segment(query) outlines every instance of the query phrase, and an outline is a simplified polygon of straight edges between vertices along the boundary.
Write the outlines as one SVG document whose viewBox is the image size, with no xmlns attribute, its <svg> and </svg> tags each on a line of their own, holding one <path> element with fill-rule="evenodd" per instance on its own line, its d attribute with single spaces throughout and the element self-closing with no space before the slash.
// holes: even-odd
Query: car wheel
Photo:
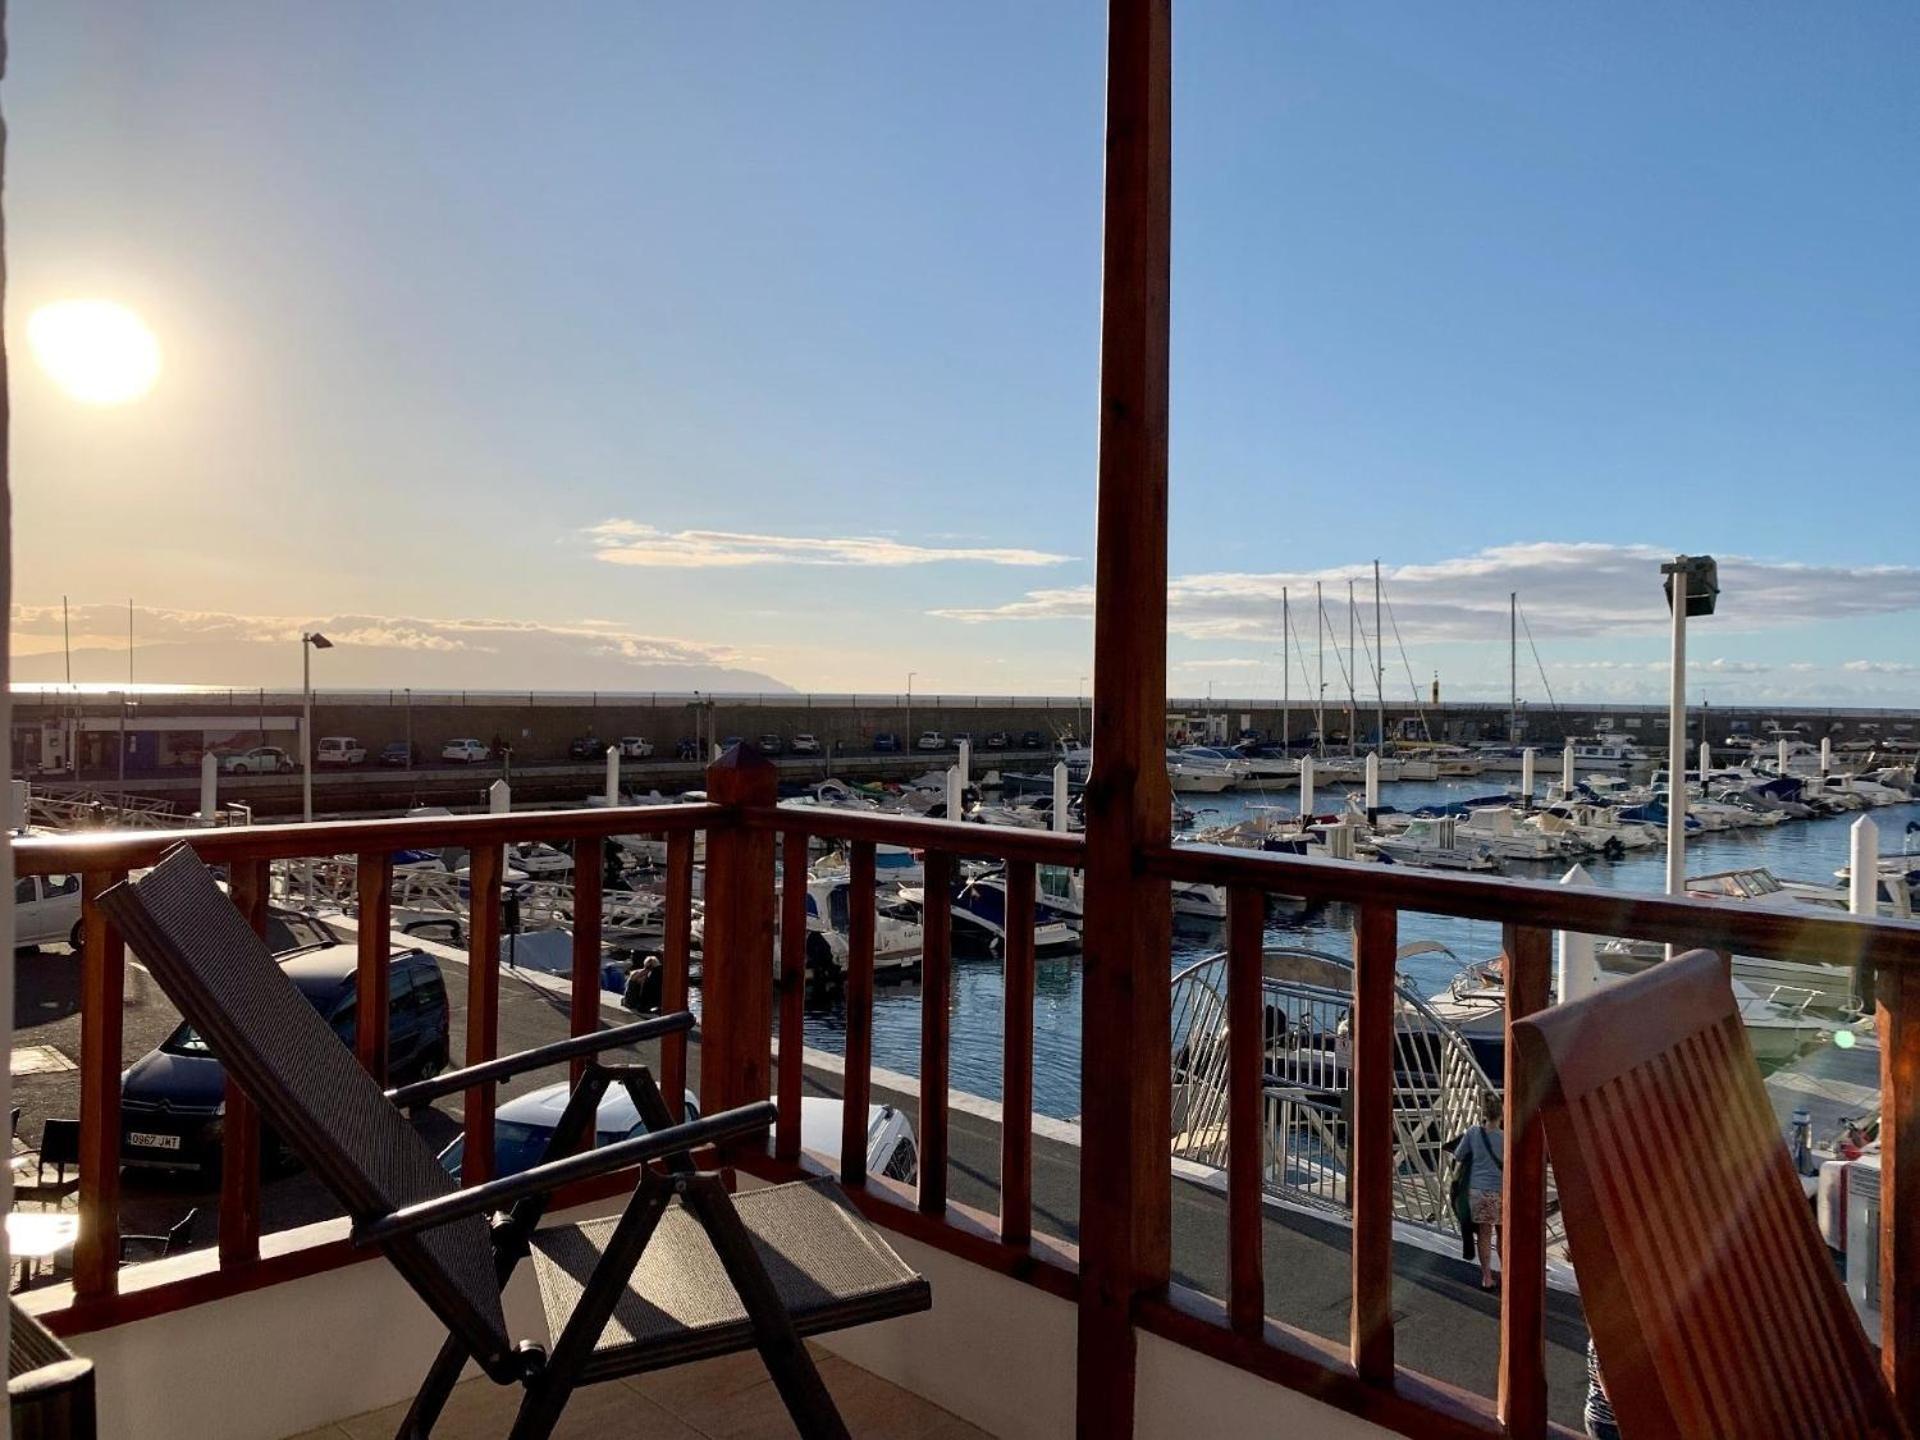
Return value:
<svg viewBox="0 0 1920 1440">
<path fill-rule="evenodd" d="M 84 950 L 85 928 L 84 919 L 75 922 L 70 933 L 69 942 L 71 948 L 77 955 Z"/>
</svg>

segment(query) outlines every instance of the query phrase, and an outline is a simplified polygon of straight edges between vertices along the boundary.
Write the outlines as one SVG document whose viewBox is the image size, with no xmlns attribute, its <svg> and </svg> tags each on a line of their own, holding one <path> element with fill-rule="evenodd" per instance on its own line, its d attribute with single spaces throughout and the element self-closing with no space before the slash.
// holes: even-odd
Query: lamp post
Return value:
<svg viewBox="0 0 1920 1440">
<path fill-rule="evenodd" d="M 1684 836 L 1687 801 L 1687 757 L 1685 683 L 1686 620 L 1691 616 L 1709 616 L 1714 613 L 1719 589 L 1716 563 L 1711 556 L 1679 556 L 1661 567 L 1672 620 L 1672 644 L 1670 686 L 1667 893 L 1676 897 L 1684 892 L 1685 874 Z"/>
<path fill-rule="evenodd" d="M 332 642 L 318 632 L 303 632 L 301 638 L 303 661 L 303 715 L 301 735 L 301 765 L 303 792 L 303 820 L 310 824 L 313 819 L 312 774 L 313 763 L 311 657 L 313 650 L 333 648 Z M 306 863 L 305 873 L 308 907 L 313 906 L 313 866 L 310 858 Z"/>
<path fill-rule="evenodd" d="M 1089 677 L 1084 675 L 1079 678 L 1079 688 L 1077 694 L 1076 720 L 1079 742 L 1084 745 L 1090 743 L 1090 724 L 1085 715 L 1086 705 L 1085 696 Z"/>
<path fill-rule="evenodd" d="M 914 740 L 911 722 L 912 696 L 912 685 L 917 672 L 909 671 L 907 676 L 905 702 L 905 712 L 904 733 L 902 737 L 902 749 L 914 746 Z"/>
</svg>

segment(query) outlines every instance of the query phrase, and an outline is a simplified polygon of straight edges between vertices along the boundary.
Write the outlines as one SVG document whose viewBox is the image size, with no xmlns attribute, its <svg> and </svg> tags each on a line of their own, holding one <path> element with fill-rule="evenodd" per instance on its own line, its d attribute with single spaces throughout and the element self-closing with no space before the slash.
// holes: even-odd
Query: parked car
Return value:
<svg viewBox="0 0 1920 1440">
<path fill-rule="evenodd" d="M 654 753 L 654 746 L 650 740 L 640 736 L 623 736 L 619 741 L 619 749 L 623 758 L 632 759 L 643 759 L 651 757 Z"/>
<path fill-rule="evenodd" d="M 821 753 L 822 747 L 818 739 L 810 733 L 802 732 L 795 735 L 789 748 L 794 755 L 817 755 Z"/>
<path fill-rule="evenodd" d="M 84 931 L 81 915 L 80 877 L 76 874 L 21 877 L 15 882 L 14 943 L 17 949 L 64 941 L 77 953 L 82 947 Z"/>
<path fill-rule="evenodd" d="M 518 1174 L 541 1162 L 566 1105 L 570 1086 L 565 1082 L 557 1082 L 504 1102 L 496 1111 L 494 1179 Z M 869 1106 L 868 1172 L 910 1184 L 917 1182 L 917 1144 L 907 1116 L 888 1105 Z M 801 1138 L 803 1148 L 837 1163 L 841 1140 L 841 1102 L 831 1096 L 802 1097 Z M 646 1128 L 625 1089 L 615 1085 L 602 1097 L 596 1114 L 595 1147 L 646 1133 Z M 461 1174 L 465 1142 L 462 1135 L 451 1142 L 440 1156 L 442 1165 L 457 1179 Z M 684 1103 L 689 1118 L 700 1114 L 695 1096 L 688 1092 Z"/>
<path fill-rule="evenodd" d="M 379 765 L 391 767 L 406 767 L 412 763 L 412 745 L 403 739 L 386 743 L 379 755 Z"/>
<path fill-rule="evenodd" d="M 1010 747 L 1010 736 L 1008 732 L 999 731 L 989 733 L 984 742 L 984 748 L 991 750 L 1003 750 Z"/>
<path fill-rule="evenodd" d="M 450 740 L 442 747 L 441 759 L 463 764 L 486 762 L 490 754 L 488 747 L 475 737 Z"/>
<path fill-rule="evenodd" d="M 921 733 L 916 742 L 916 748 L 921 751 L 937 751 L 947 748 L 947 742 L 945 738 L 940 732 L 933 730 L 928 730 Z"/>
<path fill-rule="evenodd" d="M 574 761 L 594 761 L 603 759 L 609 744 L 590 735 L 576 738 L 569 743 L 568 758 Z"/>
<path fill-rule="evenodd" d="M 777 734 L 767 733 L 760 736 L 755 743 L 763 754 L 771 756 L 781 754 L 785 749 L 785 741 Z"/>
<path fill-rule="evenodd" d="M 355 737 L 332 736 L 321 738 L 318 743 L 315 757 L 317 765 L 328 766 L 356 766 L 364 763 L 367 757 L 367 750 Z"/>
<path fill-rule="evenodd" d="M 225 756 L 221 762 L 221 770 L 228 774 L 260 774 L 291 773 L 297 768 L 294 758 L 285 750 L 275 747 L 256 747 L 246 751 Z"/>
<path fill-rule="evenodd" d="M 1046 743 L 1040 732 L 1029 730 L 1022 733 L 1020 739 L 1020 748 L 1028 750 L 1046 749 Z"/>
<path fill-rule="evenodd" d="M 128 1166 L 174 1169 L 214 1168 L 219 1163 L 225 1088 L 224 1068 L 192 1026 L 184 1021 L 154 1049 L 133 1064 L 122 1077 L 121 1159 Z M 436 961 L 424 951 L 408 949 L 393 954 L 390 973 L 389 1066 L 390 1083 L 403 1084 L 441 1072 L 450 1058 L 450 1020 L 447 991 Z M 346 1045 L 356 1043 L 358 944 L 331 942 L 301 946 L 279 957 L 282 969 Z M 263 1153 L 272 1156 L 282 1147 L 263 1135 Z"/>
<path fill-rule="evenodd" d="M 890 732 L 880 732 L 874 736 L 872 749 L 876 753 L 896 753 L 900 751 L 901 747 L 898 737 Z"/>
</svg>

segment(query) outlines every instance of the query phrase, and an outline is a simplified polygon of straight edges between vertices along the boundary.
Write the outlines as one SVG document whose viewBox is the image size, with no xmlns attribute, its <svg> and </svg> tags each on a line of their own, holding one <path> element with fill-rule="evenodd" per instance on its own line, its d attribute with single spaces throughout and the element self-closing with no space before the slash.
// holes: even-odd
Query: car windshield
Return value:
<svg viewBox="0 0 1920 1440">
<path fill-rule="evenodd" d="M 495 1178 L 502 1178 L 521 1173 L 541 1163 L 552 1134 L 551 1127 L 495 1119 Z M 458 1169 L 464 1150 L 464 1140 L 456 1142 L 444 1158 L 448 1169 Z M 596 1135 L 595 1146 L 602 1146 L 624 1137 L 618 1132 L 599 1131 Z"/>
</svg>

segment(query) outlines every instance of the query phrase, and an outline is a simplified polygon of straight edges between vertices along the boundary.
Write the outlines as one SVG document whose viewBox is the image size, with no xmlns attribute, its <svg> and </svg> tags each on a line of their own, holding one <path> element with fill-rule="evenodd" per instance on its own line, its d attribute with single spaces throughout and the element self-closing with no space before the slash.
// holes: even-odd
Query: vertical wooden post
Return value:
<svg viewBox="0 0 1920 1440">
<path fill-rule="evenodd" d="M 107 1296 L 116 1292 L 120 1245 L 119 1233 L 121 1113 L 121 1071 L 123 1063 L 124 941 L 97 903 L 99 894 L 125 878 L 124 872 L 88 872 L 82 878 L 84 942 L 81 957 L 81 1063 L 79 1195 L 80 1228 L 74 1254 L 74 1285 L 78 1298 Z"/>
<path fill-rule="evenodd" d="M 775 912 L 773 834 L 729 821 L 714 827 L 708 834 L 703 955 L 703 1011 L 701 1031 L 700 1104 L 706 1115 L 768 1098 L 771 1093 L 771 991 Z M 735 746 L 706 769 L 709 801 L 734 809 L 773 808 L 777 799 L 777 773 L 774 765 L 749 744 Z"/>
<path fill-rule="evenodd" d="M 222 1267 L 250 1264 L 259 1258 L 261 1155 L 260 1119 L 253 1104 L 229 1071 L 225 1078 L 218 1241 Z M 271 875 L 266 861 L 235 861 L 228 869 L 232 901 L 258 936 L 266 936 Z"/>
<path fill-rule="evenodd" d="M 1264 1331 L 1263 1220 L 1263 1172 L 1266 1149 L 1264 1091 L 1266 1021 L 1262 981 L 1266 899 L 1264 892 L 1237 885 L 1228 891 L 1227 1056 L 1229 1320 L 1236 1332 L 1257 1337 Z"/>
<path fill-rule="evenodd" d="M 948 1102 L 951 1031 L 951 895 L 953 856 L 929 850 L 924 859 L 919 1134 L 918 1208 L 924 1213 L 943 1217 L 946 1210 L 949 1145 Z"/>
<path fill-rule="evenodd" d="M 391 899 L 392 863 L 389 854 L 368 851 L 358 855 L 356 873 L 358 936 L 356 984 L 356 1051 L 363 1066 L 382 1087 L 388 1083 L 391 995 Z"/>
<path fill-rule="evenodd" d="M 499 843 L 474 845 L 470 856 L 469 963 L 469 994 L 466 1021 L 466 1063 L 471 1066 L 494 1058 L 498 1051 L 499 1019 L 499 953 L 503 851 Z M 493 1178 L 496 1083 L 472 1086 L 464 1094 L 465 1141 L 462 1166 L 462 1183 L 471 1186 Z"/>
<path fill-rule="evenodd" d="M 871 1080 L 874 982 L 876 858 L 874 842 L 855 840 L 850 847 L 848 879 L 848 948 L 845 988 L 845 1032 L 840 1179 L 843 1186 L 862 1187 L 866 1184 Z"/>
<path fill-rule="evenodd" d="M 1920 1434 L 1920 972 L 1905 966 L 1878 970 L 1876 980 L 1876 1020 L 1881 1049 L 1881 1095 L 1882 1099 L 1879 1263 L 1882 1367 L 1907 1425 Z"/>
<path fill-rule="evenodd" d="M 1396 992 L 1397 914 L 1389 904 L 1365 903 L 1360 909 L 1355 958 L 1353 1047 L 1349 1070 L 1353 1098 L 1349 1185 L 1353 1220 L 1350 1349 L 1352 1362 L 1361 1379 L 1391 1384 L 1396 1363 L 1392 1322 L 1394 1125 L 1392 1088 L 1396 1061 Z"/>
<path fill-rule="evenodd" d="M 576 1036 L 593 1033 L 600 1028 L 601 960 L 604 899 L 605 840 L 598 836 L 576 837 L 573 846 L 571 966 L 569 1032 Z M 585 1072 L 586 1056 L 574 1060 L 570 1066 L 571 1081 L 576 1084 Z"/>
<path fill-rule="evenodd" d="M 1512 1440 L 1532 1440 L 1547 1433 L 1547 1392 L 1545 1369 L 1545 1135 L 1538 1115 L 1545 1080 L 1527 1065 L 1514 1039 L 1512 1022 L 1547 1007 L 1551 942 L 1549 931 L 1507 924 L 1503 929 L 1506 961 L 1505 1124 L 1502 1207 L 1504 1260 L 1501 1281 L 1501 1345 L 1497 1413 Z"/>
<path fill-rule="evenodd" d="M 805 832 L 795 830 L 783 835 L 781 869 L 779 1035 L 775 1155 L 783 1161 L 797 1162 L 801 1146 L 801 1093 L 803 1084 L 804 1002 L 806 981 L 808 848 L 810 839 Z"/>
<path fill-rule="evenodd" d="M 1080 1216 L 1081 1284 L 1076 1368 L 1078 1433 L 1107 1440 L 1133 1432 L 1135 1376 L 1134 1300 L 1166 1289 L 1170 1260 L 1170 909 L 1168 885 L 1139 873 L 1139 852 L 1171 839 L 1171 794 L 1164 764 L 1171 109 L 1171 0 L 1110 0 L 1094 619 L 1093 766 L 1087 787 Z"/>
<path fill-rule="evenodd" d="M 682 831 L 667 836 L 666 912 L 660 1013 L 675 1013 L 688 1009 L 691 954 L 694 833 Z M 669 1112 L 676 1122 L 684 1118 L 688 1068 L 688 1035 L 684 1032 L 665 1036 L 661 1041 L 662 1083 Z"/>
<path fill-rule="evenodd" d="M 1005 875 L 1006 889 L 1003 968 L 1003 1095 L 1001 1129 L 999 1238 L 1007 1245 L 1025 1247 L 1031 1239 L 1035 954 L 1034 948 L 1035 872 L 1032 862 L 1008 862 Z"/>
</svg>

